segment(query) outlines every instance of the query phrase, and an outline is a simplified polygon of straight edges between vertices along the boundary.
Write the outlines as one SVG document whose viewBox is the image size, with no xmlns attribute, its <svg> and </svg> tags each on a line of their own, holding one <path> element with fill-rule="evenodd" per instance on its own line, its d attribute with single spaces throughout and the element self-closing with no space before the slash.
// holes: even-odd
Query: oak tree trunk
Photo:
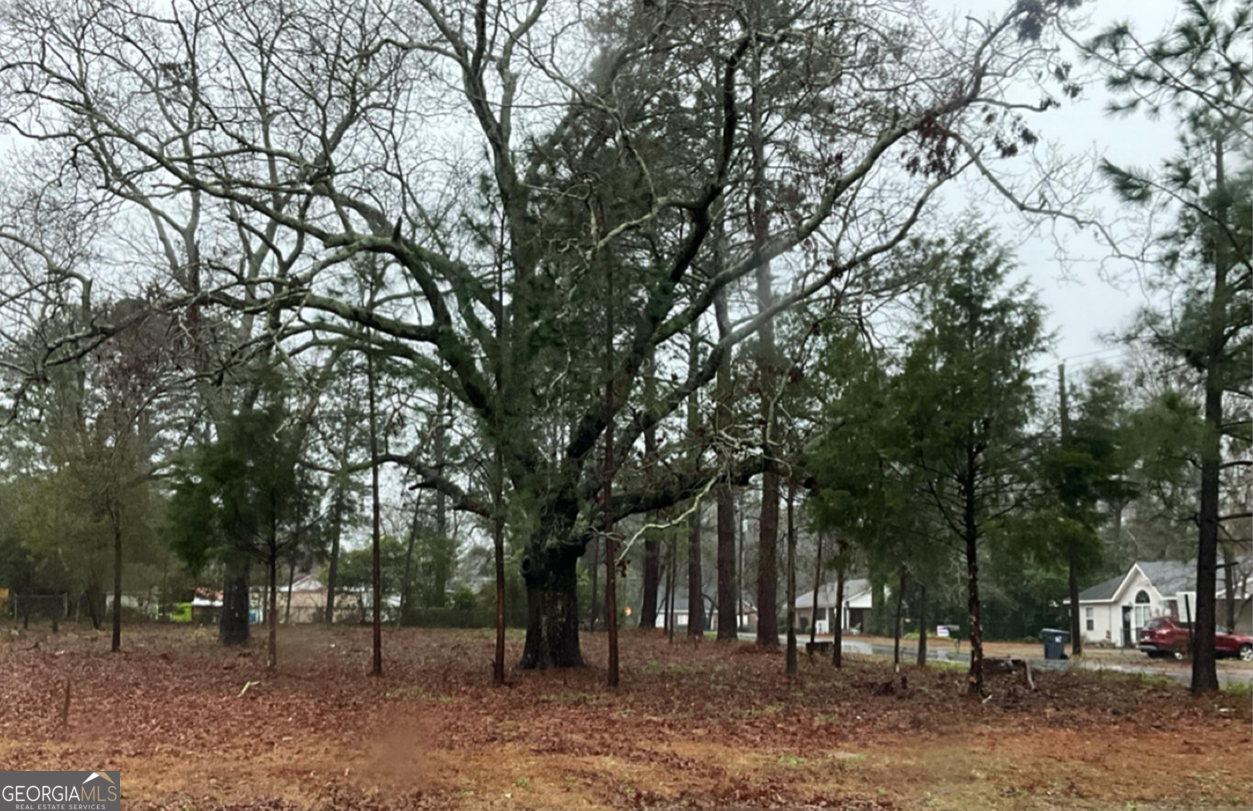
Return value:
<svg viewBox="0 0 1253 811">
<path fill-rule="evenodd" d="M 580 650 L 578 626 L 577 557 L 572 553 L 561 551 L 549 551 L 541 553 L 530 553 L 522 560 L 522 571 L 527 591 L 528 622 L 523 653 L 519 665 L 520 669 L 545 669 L 565 667 L 582 667 L 584 663 Z"/>
</svg>

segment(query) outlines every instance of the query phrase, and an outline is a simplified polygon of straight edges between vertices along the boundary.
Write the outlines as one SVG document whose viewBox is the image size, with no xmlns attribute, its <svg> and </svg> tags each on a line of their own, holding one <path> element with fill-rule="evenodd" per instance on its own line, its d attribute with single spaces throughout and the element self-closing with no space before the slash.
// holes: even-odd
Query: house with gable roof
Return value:
<svg viewBox="0 0 1253 811">
<path fill-rule="evenodd" d="M 1080 591 L 1079 598 L 1081 631 L 1085 642 L 1128 647 L 1135 647 L 1139 629 L 1154 617 L 1169 616 L 1187 623 L 1196 610 L 1196 561 L 1136 561 L 1125 573 Z M 1218 625 L 1224 625 L 1227 614 L 1227 601 L 1232 600 L 1237 631 L 1253 632 L 1253 575 L 1248 560 L 1235 562 L 1232 595 L 1227 595 L 1226 580 L 1221 563 L 1216 583 Z"/>
</svg>

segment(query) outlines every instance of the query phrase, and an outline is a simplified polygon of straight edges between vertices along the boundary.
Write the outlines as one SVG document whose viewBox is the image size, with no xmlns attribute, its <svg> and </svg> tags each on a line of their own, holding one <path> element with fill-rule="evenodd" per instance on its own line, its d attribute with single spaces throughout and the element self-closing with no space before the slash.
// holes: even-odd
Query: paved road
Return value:
<svg viewBox="0 0 1253 811">
<path fill-rule="evenodd" d="M 1146 655 L 1144 664 L 1107 662 L 1095 659 L 1067 660 L 1030 659 L 1033 668 L 1059 669 L 1073 666 L 1089 670 L 1160 676 L 1176 679 L 1185 684 L 1190 683 L 1191 673 L 1189 667 L 1152 662 Z M 854 637 L 842 640 L 842 649 L 850 653 L 888 657 L 893 656 L 893 646 L 861 640 Z M 957 652 L 947 643 L 935 646 L 929 645 L 927 651 L 928 660 L 952 662 L 962 664 L 969 663 L 970 657 L 968 651 Z M 1218 673 L 1220 684 L 1253 684 L 1253 666 L 1233 667 L 1219 666 Z M 916 648 L 902 642 L 901 650 L 902 660 L 912 662 L 916 659 Z M 752 641 L 756 638 L 753 634 L 740 633 L 739 638 Z M 798 639 L 798 644 L 802 649 L 807 639 Z M 786 644 L 786 635 L 780 635 L 780 644 Z"/>
</svg>

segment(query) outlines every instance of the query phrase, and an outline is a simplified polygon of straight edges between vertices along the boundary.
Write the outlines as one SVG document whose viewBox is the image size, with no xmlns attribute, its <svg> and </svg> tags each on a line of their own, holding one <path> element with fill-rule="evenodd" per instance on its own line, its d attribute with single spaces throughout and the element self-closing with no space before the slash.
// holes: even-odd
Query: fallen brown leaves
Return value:
<svg viewBox="0 0 1253 811">
<path fill-rule="evenodd" d="M 127 630 L 124 654 L 110 655 L 107 636 L 81 632 L 12 637 L 0 650 L 0 769 L 121 768 L 127 809 L 355 809 L 640 807 L 997 808 L 1106 807 L 1129 801 L 1182 805 L 1248 802 L 1251 710 L 1247 694 L 1192 700 L 1178 685 L 1069 672 L 1036 672 L 1033 692 L 1019 674 L 993 677 L 985 704 L 964 698 L 965 675 L 957 670 L 909 668 L 899 676 L 883 663 L 851 657 L 843 671 L 803 657 L 800 675 L 786 678 L 780 653 L 748 653 L 751 645 L 667 643 L 660 634 L 626 633 L 622 645 L 623 686 L 614 692 L 604 686 L 604 635 L 584 636 L 585 656 L 593 666 L 577 671 L 511 672 L 505 689 L 491 687 L 491 632 L 399 630 L 386 634 L 384 678 L 369 678 L 369 629 L 298 627 L 281 631 L 279 673 L 267 676 L 260 648 L 223 649 L 210 631 L 154 626 Z M 67 723 L 61 719 L 67 679 L 73 691 Z M 514 638 L 507 655 L 516 662 L 521 640 Z"/>
</svg>

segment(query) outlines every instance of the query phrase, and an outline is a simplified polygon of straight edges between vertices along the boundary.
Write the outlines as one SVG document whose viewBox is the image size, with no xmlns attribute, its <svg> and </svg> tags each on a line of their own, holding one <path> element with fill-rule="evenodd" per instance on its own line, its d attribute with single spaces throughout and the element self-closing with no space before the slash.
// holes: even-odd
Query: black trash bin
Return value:
<svg viewBox="0 0 1253 811">
<path fill-rule="evenodd" d="M 1044 647 L 1044 660 L 1064 660 L 1069 659 L 1064 649 L 1070 638 L 1070 633 L 1063 630 L 1046 628 L 1039 631 L 1039 638 L 1042 642 Z"/>
</svg>

